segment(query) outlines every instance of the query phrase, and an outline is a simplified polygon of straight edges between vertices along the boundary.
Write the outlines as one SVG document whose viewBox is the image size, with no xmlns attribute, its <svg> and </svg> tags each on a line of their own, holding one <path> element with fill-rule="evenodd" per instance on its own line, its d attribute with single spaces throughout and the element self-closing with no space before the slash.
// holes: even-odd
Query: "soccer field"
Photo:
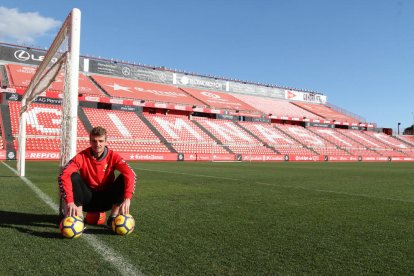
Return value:
<svg viewBox="0 0 414 276">
<path fill-rule="evenodd" d="M 27 167 L 27 182 L 20 179 L 9 167 L 15 168 L 15 162 L 1 162 L 0 167 L 0 228 L 1 258 L 0 275 L 117 275 L 121 274 L 170 275 L 211 275 L 316 274 L 388 274 L 414 275 L 414 198 L 413 163 L 146 163 L 130 163 L 139 179 L 131 211 L 137 222 L 136 231 L 127 237 L 116 236 L 104 227 L 89 226 L 83 236 L 76 240 L 63 239 L 57 227 L 57 162 L 28 162 Z"/>
</svg>

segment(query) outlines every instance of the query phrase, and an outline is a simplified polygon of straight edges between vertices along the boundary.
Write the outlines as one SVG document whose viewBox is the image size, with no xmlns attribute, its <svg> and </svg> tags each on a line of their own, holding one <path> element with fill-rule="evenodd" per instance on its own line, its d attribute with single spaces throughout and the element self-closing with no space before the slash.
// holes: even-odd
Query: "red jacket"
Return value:
<svg viewBox="0 0 414 276">
<path fill-rule="evenodd" d="M 115 179 L 115 170 L 117 170 L 124 175 L 125 187 L 124 198 L 131 199 L 135 189 L 136 177 L 135 173 L 119 154 L 107 148 L 108 151 L 106 155 L 103 159 L 98 161 L 92 154 L 91 148 L 88 148 L 78 153 L 72 160 L 71 159 L 64 168 L 58 178 L 60 192 L 66 203 L 70 203 L 74 202 L 71 178 L 71 176 L 74 172 L 78 172 L 86 184 L 93 190 L 97 191 L 102 190 L 111 185 Z"/>
</svg>

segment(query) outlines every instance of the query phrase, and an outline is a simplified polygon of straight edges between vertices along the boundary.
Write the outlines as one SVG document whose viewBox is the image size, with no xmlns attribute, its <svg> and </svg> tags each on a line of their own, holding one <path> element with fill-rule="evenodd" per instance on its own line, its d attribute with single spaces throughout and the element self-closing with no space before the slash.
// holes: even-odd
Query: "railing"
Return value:
<svg viewBox="0 0 414 276">
<path fill-rule="evenodd" d="M 328 103 L 326 103 L 326 107 L 327 106 L 338 112 L 348 116 L 355 119 L 356 120 L 360 122 L 366 122 L 366 120 L 365 118 L 361 116 L 344 109 L 335 105 Z"/>
</svg>

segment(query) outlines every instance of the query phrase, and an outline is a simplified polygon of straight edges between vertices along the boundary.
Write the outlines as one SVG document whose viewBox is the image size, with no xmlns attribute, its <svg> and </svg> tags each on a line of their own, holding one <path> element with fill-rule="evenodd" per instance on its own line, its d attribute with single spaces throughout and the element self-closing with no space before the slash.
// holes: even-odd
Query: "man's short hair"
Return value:
<svg viewBox="0 0 414 276">
<path fill-rule="evenodd" d="M 94 127 L 90 132 L 90 139 L 93 136 L 105 136 L 105 140 L 106 140 L 107 132 L 105 128 L 98 126 L 99 127 Z"/>
</svg>

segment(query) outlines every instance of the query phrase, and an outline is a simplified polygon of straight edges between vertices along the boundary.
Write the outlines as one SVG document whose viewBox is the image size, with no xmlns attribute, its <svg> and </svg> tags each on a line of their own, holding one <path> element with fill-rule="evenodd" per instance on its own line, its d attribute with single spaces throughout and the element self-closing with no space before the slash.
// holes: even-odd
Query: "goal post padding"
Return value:
<svg viewBox="0 0 414 276">
<path fill-rule="evenodd" d="M 26 91 L 23 96 L 20 117 L 20 125 L 18 141 L 18 159 L 17 168 L 20 176 L 25 176 L 26 130 L 27 112 L 31 102 L 41 93 L 47 90 L 63 69 L 64 79 L 62 109 L 62 124 L 61 137 L 60 164 L 62 168 L 76 153 L 77 127 L 78 91 L 79 75 L 80 37 L 81 18 L 81 14 L 80 10 L 75 8 L 70 12 L 52 43 L 43 60 L 38 67 Z"/>
</svg>

